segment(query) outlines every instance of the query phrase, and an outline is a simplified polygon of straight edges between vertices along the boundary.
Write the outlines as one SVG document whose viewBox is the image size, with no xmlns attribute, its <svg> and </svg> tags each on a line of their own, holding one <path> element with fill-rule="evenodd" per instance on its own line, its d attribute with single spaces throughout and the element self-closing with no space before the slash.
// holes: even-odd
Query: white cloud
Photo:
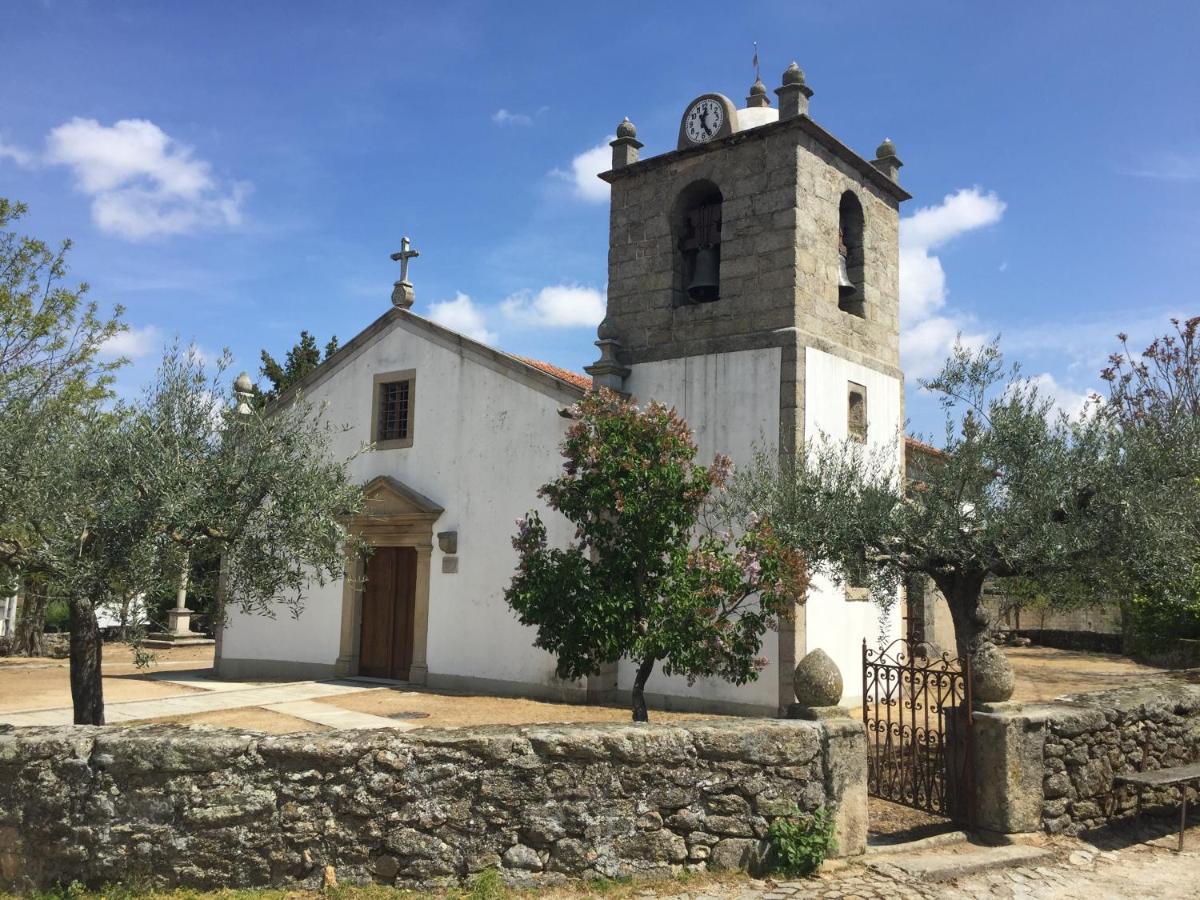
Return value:
<svg viewBox="0 0 1200 900">
<path fill-rule="evenodd" d="M 1051 400 L 1056 408 L 1071 418 L 1077 418 L 1082 414 L 1094 411 L 1098 403 L 1102 402 L 1102 398 L 1095 390 L 1077 391 L 1059 383 L 1050 373 L 1042 373 L 1019 381 L 1019 385 L 1035 388 L 1040 397 Z"/>
<path fill-rule="evenodd" d="M 485 344 L 494 344 L 497 339 L 497 333 L 487 330 L 485 316 L 482 309 L 476 305 L 468 295 L 458 292 L 454 300 L 441 301 L 431 305 L 429 315 L 431 320 L 445 327 Z"/>
<path fill-rule="evenodd" d="M 934 316 L 901 331 L 901 351 L 905 374 L 916 379 L 935 375 L 940 371 L 956 341 L 960 341 L 965 348 L 976 349 L 984 345 L 987 339 L 986 335 L 970 331 L 970 321 L 952 319 L 945 316 Z"/>
<path fill-rule="evenodd" d="M 535 294 L 525 291 L 510 296 L 501 303 L 501 309 L 506 317 L 523 324 L 547 328 L 596 327 L 604 317 L 606 310 L 606 299 L 604 294 L 596 289 L 577 285 L 560 284 L 544 287 Z"/>
<path fill-rule="evenodd" d="M 526 126 L 532 124 L 532 117 L 526 114 L 511 112 L 504 108 L 500 108 L 491 117 L 493 122 L 498 125 L 505 126 Z"/>
<path fill-rule="evenodd" d="M 209 162 L 195 158 L 191 148 L 173 139 L 151 121 L 127 119 L 106 127 L 93 119 L 76 118 L 50 131 L 46 141 L 46 161 L 71 167 L 80 190 L 92 198 L 92 217 L 99 229 L 132 240 L 192 232 L 204 227 L 235 226 L 241 223 L 241 205 L 250 187 L 246 183 L 223 185 L 214 177 Z"/>
<path fill-rule="evenodd" d="M 577 197 L 588 202 L 607 202 L 610 197 L 610 189 L 608 184 L 597 177 L 599 173 L 607 171 L 611 168 L 611 149 L 605 142 L 581 153 L 573 158 L 570 172 L 559 169 L 552 170 L 551 175 L 566 180 L 572 184 Z"/>
<path fill-rule="evenodd" d="M 1188 154 L 1167 152 L 1153 155 L 1148 158 L 1137 168 L 1128 173 L 1136 177 L 1172 181 L 1191 181 L 1200 180 L 1200 154 Z"/>
<path fill-rule="evenodd" d="M 984 193 L 976 186 L 947 195 L 940 205 L 922 208 L 900 222 L 900 290 L 902 327 L 917 324 L 935 313 L 945 305 L 947 294 L 945 274 L 939 258 L 930 252 L 965 233 L 999 222 L 1007 205 L 992 192 Z"/>
<path fill-rule="evenodd" d="M 984 194 L 978 186 L 947 195 L 939 205 L 919 209 L 900 223 L 901 242 L 913 247 L 935 248 L 966 232 L 999 222 L 1007 206 L 994 192 Z"/>
<path fill-rule="evenodd" d="M 899 276 L 901 313 L 901 349 L 905 371 L 916 378 L 936 374 L 957 338 L 967 347 L 978 347 L 985 341 L 984 335 L 971 331 L 973 324 L 969 319 L 954 313 L 942 313 L 948 295 L 945 272 L 939 258 L 933 251 L 959 236 L 1000 221 L 1007 205 L 992 192 L 985 193 L 976 186 L 947 195 L 939 205 L 921 208 L 900 222 Z"/>
<path fill-rule="evenodd" d="M 104 342 L 100 349 L 101 353 L 107 356 L 117 357 L 121 356 L 134 359 L 143 357 L 155 352 L 160 348 L 162 341 L 160 330 L 152 325 L 148 325 L 140 328 L 131 328 L 115 335 Z"/>
<path fill-rule="evenodd" d="M 32 166 L 35 162 L 34 155 L 20 147 L 0 139 L 0 160 L 9 159 L 17 165 L 23 168 Z"/>
</svg>

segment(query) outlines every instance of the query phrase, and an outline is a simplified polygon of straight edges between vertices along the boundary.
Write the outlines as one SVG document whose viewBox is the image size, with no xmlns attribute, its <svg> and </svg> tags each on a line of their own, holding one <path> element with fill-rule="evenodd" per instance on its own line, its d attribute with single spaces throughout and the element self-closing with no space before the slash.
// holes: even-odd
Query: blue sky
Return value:
<svg viewBox="0 0 1200 900">
<path fill-rule="evenodd" d="M 590 179 L 598 153 L 624 115 L 636 122 L 646 155 L 671 150 L 686 101 L 711 89 L 742 100 L 752 79 L 752 42 L 757 40 L 769 89 L 793 58 L 807 71 L 815 120 L 867 156 L 885 135 L 896 142 L 913 199 L 904 207 L 904 343 L 910 414 L 918 431 L 935 429 L 938 417 L 914 387 L 959 331 L 973 338 L 1002 333 L 1003 346 L 1070 409 L 1090 387 L 1121 329 L 1140 343 L 1167 327 L 1167 316 L 1196 312 L 1193 271 L 1200 242 L 1200 106 L 1193 86 L 1200 7 L 1193 3 L 711 3 L 616 5 L 556 3 L 136 3 L 8 2 L 0 16 L 0 193 L 31 205 L 22 230 L 47 238 L 73 237 L 72 277 L 89 282 L 99 302 L 123 304 L 132 331 L 121 347 L 135 358 L 120 387 L 134 391 L 152 369 L 163 342 L 178 334 L 213 357 L 225 346 L 256 376 L 259 348 L 286 351 L 301 328 L 346 340 L 388 308 L 396 267 L 387 257 L 409 233 L 422 254 L 412 268 L 419 311 L 521 353 L 578 369 L 594 359 L 594 324 L 606 279 L 607 203 L 603 185 Z"/>
</svg>

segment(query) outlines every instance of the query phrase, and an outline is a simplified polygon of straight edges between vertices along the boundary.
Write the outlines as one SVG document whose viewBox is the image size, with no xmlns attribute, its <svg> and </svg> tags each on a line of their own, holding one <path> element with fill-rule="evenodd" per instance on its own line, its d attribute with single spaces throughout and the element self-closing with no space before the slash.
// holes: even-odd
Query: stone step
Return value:
<svg viewBox="0 0 1200 900">
<path fill-rule="evenodd" d="M 873 843 L 869 835 L 866 851 L 867 856 L 886 855 L 901 853 L 914 853 L 929 849 L 938 848 L 959 844 L 966 844 L 969 839 L 968 835 L 965 831 L 953 830 L 906 842 L 885 842 Z"/>
<path fill-rule="evenodd" d="M 1046 862 L 1054 854 L 1049 849 L 1019 844 L 1012 844 L 1001 846 L 986 846 L 968 843 L 962 843 L 911 854 L 888 854 L 882 857 L 873 857 L 866 860 L 867 866 L 883 874 L 894 875 L 898 873 L 923 882 L 943 882 L 992 869 L 1028 866 Z"/>
</svg>

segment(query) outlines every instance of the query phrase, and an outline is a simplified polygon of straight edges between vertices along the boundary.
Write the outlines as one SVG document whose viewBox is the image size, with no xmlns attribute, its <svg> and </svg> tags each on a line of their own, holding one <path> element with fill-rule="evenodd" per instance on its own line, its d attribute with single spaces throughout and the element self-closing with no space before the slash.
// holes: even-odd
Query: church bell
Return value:
<svg viewBox="0 0 1200 900">
<path fill-rule="evenodd" d="M 838 288 L 839 299 L 846 299 L 854 295 L 856 289 L 853 283 L 849 279 L 846 256 L 839 253 Z"/>
<path fill-rule="evenodd" d="M 855 294 L 856 288 L 849 278 L 847 261 L 849 254 L 849 250 L 845 243 L 843 232 L 839 228 L 838 241 L 839 259 L 838 282 L 838 291 L 839 301 L 849 299 Z"/>
<path fill-rule="evenodd" d="M 718 296 L 719 285 L 718 281 L 719 273 L 719 250 L 711 245 L 697 249 L 692 269 L 692 276 L 687 287 L 687 293 L 694 302 L 706 302 L 716 300 Z"/>
</svg>

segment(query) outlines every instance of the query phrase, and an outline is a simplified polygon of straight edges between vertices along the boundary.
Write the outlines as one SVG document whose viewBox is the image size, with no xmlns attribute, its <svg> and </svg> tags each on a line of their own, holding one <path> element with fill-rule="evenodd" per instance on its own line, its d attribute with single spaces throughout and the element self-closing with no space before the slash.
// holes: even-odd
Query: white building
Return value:
<svg viewBox="0 0 1200 900">
<path fill-rule="evenodd" d="M 15 630 L 16 618 L 18 602 L 18 596 L 15 594 L 8 597 L 0 596 L 0 637 L 4 637 L 12 635 Z"/>
<path fill-rule="evenodd" d="M 628 120 L 618 128 L 611 171 L 601 176 L 612 186 L 607 317 L 599 329 L 600 359 L 587 369 L 593 380 L 488 348 L 412 313 L 406 254 L 391 309 L 297 386 L 312 402 L 325 402 L 351 427 L 336 450 L 347 457 L 365 440 L 377 446 L 351 463 L 369 496 L 368 511 L 355 525 L 375 547 L 364 576 L 312 592 L 299 619 L 241 616 L 232 609 L 218 644 L 217 672 L 227 677 L 377 675 L 445 688 L 563 699 L 628 697 L 635 667 L 627 661 L 580 684 L 556 680 L 553 658 L 532 646 L 534 632 L 519 625 L 502 598 L 517 562 L 510 542 L 516 520 L 532 507 L 541 508 L 552 540 L 562 546 L 573 532 L 569 523 L 542 508 L 535 491 L 560 471 L 559 445 L 568 423 L 557 413 L 595 383 L 674 406 L 694 430 L 702 462 L 720 451 L 745 464 L 758 446 L 788 453 L 820 433 L 895 448 L 899 468 L 904 382 L 899 368 L 898 205 L 909 196 L 898 184 L 895 148 L 886 140 L 870 162 L 847 148 L 806 115 L 811 92 L 794 63 L 784 75 L 776 111 L 758 81 L 741 110 L 721 94 L 705 94 L 686 106 L 675 151 L 639 161 L 636 133 Z M 750 685 L 652 675 L 646 698 L 659 707 L 776 713 L 791 701 L 791 672 L 802 655 L 820 646 L 839 664 L 846 684 L 844 703 L 861 696 L 861 644 L 900 633 L 899 610 L 884 619 L 862 591 L 816 579 L 792 621 L 764 641 L 769 667 Z"/>
</svg>

